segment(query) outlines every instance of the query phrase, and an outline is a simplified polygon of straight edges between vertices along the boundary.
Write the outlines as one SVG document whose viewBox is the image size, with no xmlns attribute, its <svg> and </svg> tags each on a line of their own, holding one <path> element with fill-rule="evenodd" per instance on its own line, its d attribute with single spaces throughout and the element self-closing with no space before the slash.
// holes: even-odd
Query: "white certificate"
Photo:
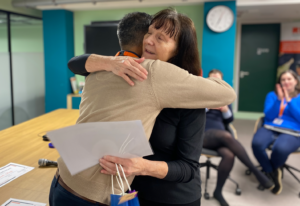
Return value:
<svg viewBox="0 0 300 206">
<path fill-rule="evenodd" d="M 46 206 L 46 204 L 45 203 L 41 203 L 29 201 L 16 199 L 11 198 L 3 204 L 0 206 Z"/>
<path fill-rule="evenodd" d="M 30 167 L 14 163 L 10 163 L 5 166 L 0 168 L 0 187 L 1 187 L 7 184 L 17 178 L 34 169 L 34 167 Z"/>
<path fill-rule="evenodd" d="M 109 122 L 97 122 L 77 124 L 75 125 L 53 131 L 47 133 L 47 135 L 61 156 L 65 163 L 71 174 L 74 175 L 99 163 L 99 159 L 106 155 L 110 155 L 123 158 L 140 157 L 154 154 L 146 137 L 142 123 L 139 119 L 135 121 Z"/>
</svg>

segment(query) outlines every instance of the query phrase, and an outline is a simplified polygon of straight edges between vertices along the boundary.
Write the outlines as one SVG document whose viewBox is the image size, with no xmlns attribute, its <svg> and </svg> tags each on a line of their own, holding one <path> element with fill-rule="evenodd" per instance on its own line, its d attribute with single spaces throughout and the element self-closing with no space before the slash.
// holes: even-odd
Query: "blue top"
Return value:
<svg viewBox="0 0 300 206">
<path fill-rule="evenodd" d="M 291 99 L 291 100 L 287 105 L 285 109 L 281 118 L 283 121 L 281 125 L 273 123 L 274 119 L 279 118 L 279 114 L 281 101 L 278 98 L 275 92 L 273 91 L 269 93 L 268 92 L 265 102 L 264 108 L 265 120 L 265 124 L 273 126 L 281 127 L 294 130 L 300 130 L 300 95 L 297 96 Z"/>
<path fill-rule="evenodd" d="M 213 129 L 226 130 L 225 126 L 226 126 L 234 120 L 233 114 L 232 111 L 232 107 L 233 106 L 229 105 L 228 106 L 232 114 L 231 116 L 225 119 L 223 116 L 222 112 L 219 110 L 211 110 L 211 109 L 207 111 L 206 116 L 206 122 L 205 131 L 210 130 L 208 129 Z"/>
</svg>

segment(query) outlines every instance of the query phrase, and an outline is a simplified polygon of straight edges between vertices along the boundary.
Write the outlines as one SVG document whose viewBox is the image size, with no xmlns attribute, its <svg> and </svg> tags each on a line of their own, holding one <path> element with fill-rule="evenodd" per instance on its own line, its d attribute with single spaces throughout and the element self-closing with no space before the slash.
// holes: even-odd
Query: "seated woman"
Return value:
<svg viewBox="0 0 300 206">
<path fill-rule="evenodd" d="M 265 101 L 264 112 L 265 116 L 264 120 L 264 124 L 267 125 L 280 127 L 284 130 L 285 129 L 300 130 L 300 83 L 295 71 L 289 70 L 284 72 L 280 75 L 276 86 L 276 90 L 269 93 L 268 94 Z M 281 178 L 282 174 L 280 168 L 286 161 L 289 155 L 300 147 L 300 139 L 295 136 L 270 130 L 262 127 L 255 133 L 252 143 L 252 148 L 256 158 L 262 167 L 263 171 L 267 173 L 269 177 L 273 179 L 275 186 L 272 192 L 275 194 L 280 194 L 282 190 Z M 271 158 L 269 159 L 265 150 L 273 143 Z"/>
<path fill-rule="evenodd" d="M 227 125 L 233 121 L 233 115 L 231 105 L 215 109 L 208 109 L 206 117 L 206 126 L 204 136 L 203 148 L 212 149 L 217 151 L 221 155 L 222 159 L 218 167 L 218 175 L 216 188 L 214 192 L 214 196 L 219 202 L 221 206 L 227 206 L 229 205 L 224 198 L 222 194 L 222 189 L 229 174 L 233 166 L 234 162 L 234 157 L 237 156 L 241 162 L 247 166 L 255 175 L 258 181 L 266 188 L 271 189 L 273 185 L 264 174 L 255 167 L 249 158 L 243 146 L 225 129 L 225 125 Z M 209 72 L 209 77 L 214 77 L 222 79 L 223 75 L 221 71 L 215 69 Z"/>
</svg>

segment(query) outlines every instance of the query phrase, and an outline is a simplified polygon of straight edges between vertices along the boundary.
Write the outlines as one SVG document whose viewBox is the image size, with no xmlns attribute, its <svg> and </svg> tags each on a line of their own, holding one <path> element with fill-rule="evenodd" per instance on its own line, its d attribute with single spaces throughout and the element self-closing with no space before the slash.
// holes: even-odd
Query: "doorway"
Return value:
<svg viewBox="0 0 300 206">
<path fill-rule="evenodd" d="M 274 90 L 276 81 L 276 75 L 278 64 L 278 57 L 280 38 L 280 24 L 257 24 L 253 25 L 242 25 L 241 40 L 240 68 L 239 75 L 239 88 L 238 111 L 253 112 L 263 112 L 265 98 L 268 92 Z"/>
</svg>

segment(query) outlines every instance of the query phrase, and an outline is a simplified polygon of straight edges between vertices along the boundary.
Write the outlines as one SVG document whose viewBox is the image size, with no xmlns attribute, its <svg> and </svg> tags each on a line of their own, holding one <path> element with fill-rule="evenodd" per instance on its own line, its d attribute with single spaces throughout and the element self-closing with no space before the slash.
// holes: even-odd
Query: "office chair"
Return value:
<svg viewBox="0 0 300 206">
<path fill-rule="evenodd" d="M 205 189 L 204 198 L 207 199 L 211 198 L 210 197 L 208 192 L 207 191 L 207 186 L 208 180 L 210 177 L 210 168 L 212 168 L 216 170 L 218 170 L 218 166 L 212 163 L 211 164 L 210 158 L 216 157 L 220 157 L 220 156 L 216 150 L 214 150 L 203 148 L 202 151 L 201 155 L 208 157 L 205 163 L 200 163 L 200 168 L 205 167 L 206 167 L 206 172 Z M 237 134 L 235 129 L 233 125 L 231 124 L 230 124 L 226 126 L 226 130 L 231 133 L 232 136 L 236 139 L 237 139 Z M 229 176 L 228 179 L 233 182 L 236 186 L 235 194 L 237 195 L 241 195 L 242 192 L 240 188 L 239 189 L 239 184 L 235 181 Z"/>
<path fill-rule="evenodd" d="M 294 171 L 300 173 L 300 170 L 285 163 L 281 168 L 282 172 L 282 178 L 283 180 L 284 173 L 284 169 L 286 169 L 298 182 L 300 185 L 300 181 L 299 178 L 292 172 Z M 260 117 L 256 122 L 254 128 L 254 134 L 256 133 L 259 128 L 263 127 L 264 123 L 264 117 Z M 252 173 L 248 168 L 245 172 L 246 175 L 251 175 Z M 300 154 L 300 146 L 296 151 L 291 154 Z M 271 150 L 272 150 L 273 144 L 272 144 L 266 149 Z M 264 189 L 261 185 L 257 188 L 260 190 L 264 190 Z M 259 168 L 261 168 L 262 170 L 262 167 L 260 165 L 256 167 Z M 300 198 L 300 193 L 298 195 Z"/>
</svg>

